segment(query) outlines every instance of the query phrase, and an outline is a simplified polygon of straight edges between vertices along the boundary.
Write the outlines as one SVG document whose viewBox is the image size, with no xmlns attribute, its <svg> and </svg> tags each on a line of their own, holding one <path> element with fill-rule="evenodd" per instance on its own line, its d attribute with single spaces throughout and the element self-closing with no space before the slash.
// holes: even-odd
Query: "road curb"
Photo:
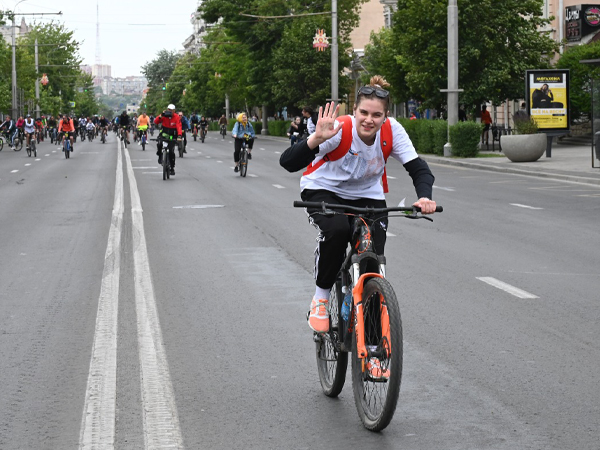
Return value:
<svg viewBox="0 0 600 450">
<path fill-rule="evenodd" d="M 591 178 L 565 174 L 526 170 L 506 167 L 500 167 L 467 161 L 441 158 L 439 157 L 433 157 L 430 155 L 420 155 L 420 157 L 428 162 L 436 164 L 465 167 L 479 170 L 483 170 L 504 173 L 508 173 L 526 176 L 531 176 L 581 184 L 589 184 L 597 186 L 600 185 L 600 179 Z"/>
</svg>

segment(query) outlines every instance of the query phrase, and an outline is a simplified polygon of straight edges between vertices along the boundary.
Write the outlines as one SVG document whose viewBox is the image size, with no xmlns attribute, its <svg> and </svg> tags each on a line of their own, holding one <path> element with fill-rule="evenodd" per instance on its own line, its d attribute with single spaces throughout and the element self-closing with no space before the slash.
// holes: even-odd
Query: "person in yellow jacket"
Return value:
<svg viewBox="0 0 600 450">
<path fill-rule="evenodd" d="M 138 131 L 138 145 L 141 145 L 141 141 L 142 135 L 145 135 L 147 141 L 147 131 L 149 126 L 150 120 L 149 115 L 148 117 L 144 111 L 139 117 L 138 117 L 136 126 Z"/>
<path fill-rule="evenodd" d="M 249 135 L 248 144 L 248 159 L 251 159 L 251 152 L 255 136 L 255 132 L 253 126 L 248 120 L 246 113 L 240 113 L 237 117 L 237 121 L 234 126 L 232 132 L 232 137 L 235 139 L 234 144 L 234 160 L 235 164 L 234 171 L 239 172 L 239 158 L 243 140 L 245 135 Z"/>
</svg>

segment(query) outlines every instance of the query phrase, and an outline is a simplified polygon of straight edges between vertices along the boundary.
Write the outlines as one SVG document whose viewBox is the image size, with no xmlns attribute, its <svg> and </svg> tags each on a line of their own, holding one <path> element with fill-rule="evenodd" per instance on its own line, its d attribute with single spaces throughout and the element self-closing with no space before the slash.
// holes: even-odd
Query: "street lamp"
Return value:
<svg viewBox="0 0 600 450">
<path fill-rule="evenodd" d="M 12 15 L 12 116 L 15 120 L 18 114 L 17 107 L 16 108 L 17 101 L 16 66 L 16 44 L 15 21 L 15 13 L 17 6 L 21 3 L 27 0 L 21 0 L 17 2 L 13 8 Z"/>
</svg>

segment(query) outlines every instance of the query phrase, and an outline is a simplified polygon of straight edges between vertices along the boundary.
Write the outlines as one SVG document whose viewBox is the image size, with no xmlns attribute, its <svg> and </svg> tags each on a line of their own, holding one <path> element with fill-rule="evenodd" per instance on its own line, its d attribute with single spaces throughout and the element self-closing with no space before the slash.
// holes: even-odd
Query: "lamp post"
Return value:
<svg viewBox="0 0 600 450">
<path fill-rule="evenodd" d="M 449 0 L 448 11 L 448 89 L 442 89 L 441 92 L 447 92 L 447 111 L 448 131 L 450 127 L 458 122 L 458 94 L 464 90 L 458 88 L 458 11 L 457 0 Z M 451 156 L 451 144 L 448 142 L 444 147 L 444 156 Z"/>
<path fill-rule="evenodd" d="M 17 90 L 16 67 L 16 50 L 15 11 L 17 6 L 25 0 L 20 0 L 14 7 L 12 13 L 12 115 L 13 119 L 17 119 L 18 112 L 17 107 Z"/>
<path fill-rule="evenodd" d="M 338 44 L 337 15 L 337 0 L 332 0 L 332 34 L 331 57 L 331 100 L 337 103 L 339 102 L 338 95 Z"/>
</svg>

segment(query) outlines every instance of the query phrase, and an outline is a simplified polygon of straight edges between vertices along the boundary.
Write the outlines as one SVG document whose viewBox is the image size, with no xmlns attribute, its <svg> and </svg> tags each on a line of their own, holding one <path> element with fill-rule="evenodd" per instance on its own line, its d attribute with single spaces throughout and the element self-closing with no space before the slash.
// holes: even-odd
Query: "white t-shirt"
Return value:
<svg viewBox="0 0 600 450">
<path fill-rule="evenodd" d="M 34 133 L 35 131 L 35 123 L 33 119 L 31 118 L 29 123 L 27 118 L 26 120 L 25 118 L 24 127 L 24 131 L 27 133 Z"/>
<path fill-rule="evenodd" d="M 301 190 L 308 189 L 315 190 L 324 189 L 334 193 L 345 199 L 357 199 L 362 198 L 381 199 L 385 198 L 381 181 L 383 175 L 385 163 L 380 143 L 381 129 L 377 134 L 374 144 L 370 146 L 366 145 L 358 136 L 355 126 L 355 118 L 351 115 L 353 136 L 351 147 L 345 156 L 336 161 L 327 161 L 312 173 L 302 176 L 300 183 Z M 386 118 L 391 122 L 393 138 L 393 147 L 390 155 L 403 164 L 419 157 L 404 128 L 394 118 Z M 342 130 L 336 135 L 319 146 L 319 152 L 313 162 L 315 164 L 331 151 L 338 147 L 341 141 Z"/>
</svg>

